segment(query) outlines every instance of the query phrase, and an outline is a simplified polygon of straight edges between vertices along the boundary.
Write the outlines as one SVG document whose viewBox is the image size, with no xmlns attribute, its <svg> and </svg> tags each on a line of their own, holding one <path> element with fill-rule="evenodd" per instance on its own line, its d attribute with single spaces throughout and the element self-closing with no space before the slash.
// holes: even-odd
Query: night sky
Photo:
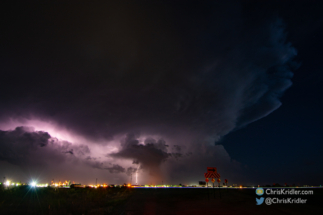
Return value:
<svg viewBox="0 0 323 215">
<path fill-rule="evenodd" d="M 251 185 L 280 183 L 320 185 L 323 181 L 322 131 L 323 53 L 323 1 L 159 1 L 105 1 L 93 3 L 81 3 L 77 1 L 34 1 L 9 2 L 1 7 L 0 110 L 0 176 L 10 180 L 28 182 L 35 179 L 41 182 L 69 180 L 85 184 L 94 183 L 97 177 L 99 183 L 120 183 L 135 181 L 134 173 L 138 173 L 138 183 L 196 184 L 203 179 L 207 166 L 217 167 L 222 179 L 227 178 L 230 183 Z"/>
</svg>

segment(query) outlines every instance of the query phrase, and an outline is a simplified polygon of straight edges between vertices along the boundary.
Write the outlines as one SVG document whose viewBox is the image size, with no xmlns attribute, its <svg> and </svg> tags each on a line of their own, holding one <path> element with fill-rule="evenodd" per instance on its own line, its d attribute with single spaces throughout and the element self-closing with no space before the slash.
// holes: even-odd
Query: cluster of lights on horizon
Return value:
<svg viewBox="0 0 323 215">
<path fill-rule="evenodd" d="M 118 187 L 139 188 L 207 188 L 207 187 L 211 188 L 213 186 L 193 185 L 165 185 L 167 184 L 159 185 L 150 184 L 148 185 L 137 185 L 129 184 L 131 183 L 121 185 L 111 184 L 105 184 L 107 183 L 94 185 L 92 184 L 88 185 L 74 184 L 76 183 L 70 184 L 72 183 L 65 181 L 64 183 L 58 182 L 60 183 L 52 183 L 49 185 L 48 183 L 44 184 L 38 184 L 36 180 L 35 182 L 34 180 L 27 184 L 25 183 L 16 183 L 12 182 L 8 179 L 7 181 L 3 183 L 6 187 L 15 187 L 24 185 L 28 185 L 33 188 L 51 187 L 60 188 L 71 188 L 72 186 L 80 188 L 90 187 L 91 188 L 99 188 Z M 256 186 L 245 186 L 239 185 L 231 186 L 227 186 L 223 185 L 225 186 L 219 186 L 222 188 L 241 188 L 239 189 L 247 188 L 256 189 L 254 188 L 260 187 L 260 185 Z M 304 187 L 313 187 L 320 188 L 323 186 L 311 186 L 306 185 L 302 186 L 295 186 L 295 188 Z"/>
<path fill-rule="evenodd" d="M 73 185 L 77 187 L 86 187 L 97 188 L 101 187 L 105 188 L 110 187 L 120 187 L 124 186 L 129 187 L 135 187 L 156 188 L 160 188 L 179 187 L 199 187 L 196 185 L 152 185 L 154 184 L 148 185 L 138 185 L 136 179 L 136 183 L 135 185 L 129 184 L 131 183 L 121 185 L 107 184 L 106 183 L 102 184 L 92 185 L 94 184 L 87 185 L 75 184 L 73 181 Z M 37 181 L 32 180 L 28 185 L 34 188 L 37 187 L 59 187 L 57 188 L 63 187 L 68 188 L 72 186 L 71 182 L 66 181 L 62 183 L 61 182 L 57 183 L 51 182 L 51 185 L 47 184 L 38 184 Z M 4 183 L 7 187 L 12 186 L 16 186 L 25 185 L 27 184 L 17 183 L 13 183 L 9 180 L 8 180 Z M 239 188 L 243 188 L 240 184 Z M 224 186 L 222 187 L 226 187 L 228 186 Z"/>
</svg>

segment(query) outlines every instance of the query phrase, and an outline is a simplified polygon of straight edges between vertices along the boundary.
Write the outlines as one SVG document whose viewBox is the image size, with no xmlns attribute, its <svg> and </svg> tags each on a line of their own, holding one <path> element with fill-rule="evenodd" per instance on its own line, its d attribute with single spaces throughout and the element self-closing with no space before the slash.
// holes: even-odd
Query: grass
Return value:
<svg viewBox="0 0 323 215">
<path fill-rule="evenodd" d="M 47 188 L 31 188 L 26 186 L 9 189 L 0 189 L 0 214 L 44 214 L 48 215 L 65 214 L 71 215 L 106 214 L 130 215 L 155 214 L 161 215 L 170 214 L 214 214 L 214 210 L 219 214 L 273 214 L 277 215 L 282 214 L 321 214 L 323 197 L 323 189 L 314 189 L 314 195 L 308 196 L 275 196 L 280 198 L 297 197 L 308 199 L 307 203 L 302 205 L 292 204 L 287 205 L 283 204 L 270 205 L 263 204 L 257 207 L 255 199 L 258 198 L 254 189 L 222 189 L 220 195 L 220 189 L 176 188 L 135 188 L 100 188 L 96 189 L 90 188 L 69 189 Z M 274 197 L 272 196 L 264 195 L 264 197 Z"/>
<path fill-rule="evenodd" d="M 133 189 L 123 188 L 100 188 L 96 189 L 86 188 L 66 189 L 60 188 L 31 188 L 27 186 L 23 186 L 0 191 L 0 214 L 50 214 L 54 215 L 59 214 L 117 214 L 120 209 L 131 195 L 133 193 Z"/>
</svg>

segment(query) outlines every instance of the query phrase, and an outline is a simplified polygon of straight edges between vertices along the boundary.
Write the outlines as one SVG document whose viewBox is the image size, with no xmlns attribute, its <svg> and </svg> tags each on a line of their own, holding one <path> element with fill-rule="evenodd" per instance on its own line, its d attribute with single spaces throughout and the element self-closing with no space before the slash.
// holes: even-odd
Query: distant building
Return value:
<svg viewBox="0 0 323 215">
<path fill-rule="evenodd" d="M 70 187 L 73 188 L 85 188 L 85 186 L 80 184 L 71 184 Z"/>
</svg>

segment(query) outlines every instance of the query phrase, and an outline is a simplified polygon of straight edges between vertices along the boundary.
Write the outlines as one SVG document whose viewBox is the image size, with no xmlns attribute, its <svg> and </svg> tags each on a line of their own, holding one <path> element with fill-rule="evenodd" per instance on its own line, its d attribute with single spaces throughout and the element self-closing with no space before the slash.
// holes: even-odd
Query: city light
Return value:
<svg viewBox="0 0 323 215">
<path fill-rule="evenodd" d="M 95 189 L 98 188 L 102 188 L 106 189 L 111 188 L 125 188 L 123 187 L 132 188 L 161 188 L 165 189 L 170 188 L 207 188 L 212 186 L 210 186 L 206 187 L 205 185 L 183 184 L 176 185 L 164 184 L 151 184 L 141 185 L 128 183 L 120 184 L 108 184 L 106 183 L 94 185 L 95 184 L 83 185 L 79 184 L 81 183 L 74 184 L 76 183 L 71 183 L 67 181 L 63 182 L 55 183 L 52 180 L 51 184 L 47 183 L 39 183 L 36 181 L 32 181 L 29 183 L 15 182 L 7 180 L 3 183 L 8 189 L 19 186 L 24 186 L 28 185 L 32 188 L 47 188 L 45 187 L 52 188 L 86 188 L 86 187 Z M 234 186 L 225 186 L 225 185 L 218 188 L 227 188 L 248 189 L 254 189 L 258 187 L 254 185 L 248 186 L 234 184 Z M 305 185 L 303 186 L 295 186 L 298 187 L 310 187 L 309 185 Z"/>
</svg>

